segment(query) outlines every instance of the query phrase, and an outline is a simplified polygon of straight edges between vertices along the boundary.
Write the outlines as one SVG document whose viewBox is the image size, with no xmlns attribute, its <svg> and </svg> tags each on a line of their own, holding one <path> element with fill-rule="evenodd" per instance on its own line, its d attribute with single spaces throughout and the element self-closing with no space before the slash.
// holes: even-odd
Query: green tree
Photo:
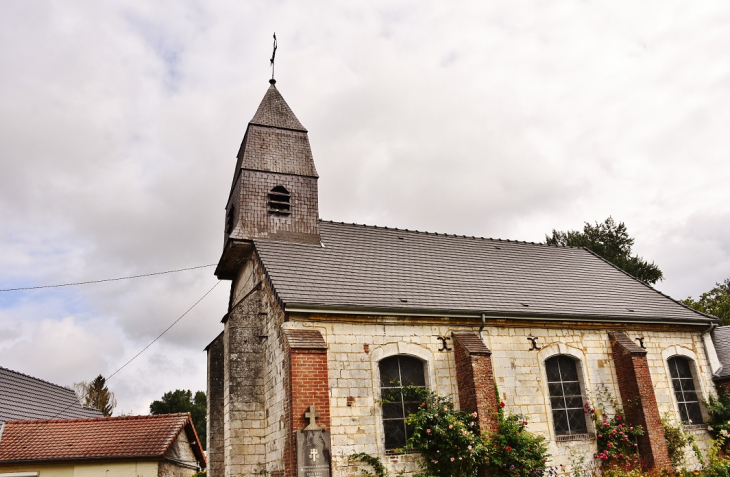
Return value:
<svg viewBox="0 0 730 477">
<path fill-rule="evenodd" d="M 74 388 L 81 403 L 86 406 L 100 410 L 105 417 L 110 417 L 117 404 L 114 393 L 110 391 L 106 385 L 106 379 L 100 375 L 90 382 L 82 382 L 74 384 Z"/>
<path fill-rule="evenodd" d="M 721 319 L 721 324 L 724 326 L 730 325 L 730 277 L 722 283 L 716 283 L 716 286 L 711 290 L 702 294 L 698 300 L 689 297 L 681 302 L 685 305 L 703 313 L 709 314 Z"/>
<path fill-rule="evenodd" d="M 610 215 L 603 223 L 596 222 L 594 226 L 585 221 L 583 231 L 570 230 L 566 232 L 553 230 L 551 236 L 546 235 L 546 243 L 551 245 L 581 247 L 585 247 L 639 280 L 648 284 L 654 284 L 664 278 L 662 272 L 656 264 L 647 262 L 642 258 L 632 254 L 632 248 L 634 244 L 634 239 L 628 235 L 626 227 L 623 222 L 616 223 Z"/>
<path fill-rule="evenodd" d="M 190 390 L 178 390 L 164 393 L 161 399 L 153 401 L 150 405 L 150 410 L 151 414 L 190 413 L 194 425 L 203 449 L 207 449 L 206 423 L 207 401 L 205 392 L 201 391 L 196 392 L 194 396 Z"/>
</svg>

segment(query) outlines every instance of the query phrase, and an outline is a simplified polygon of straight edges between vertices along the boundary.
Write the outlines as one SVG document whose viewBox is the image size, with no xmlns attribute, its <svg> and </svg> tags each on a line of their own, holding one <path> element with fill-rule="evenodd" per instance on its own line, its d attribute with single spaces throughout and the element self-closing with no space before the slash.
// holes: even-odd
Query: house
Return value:
<svg viewBox="0 0 730 477">
<path fill-rule="evenodd" d="M 396 383 L 425 386 L 452 397 L 462 410 L 477 411 L 482 430 L 495 430 L 496 385 L 508 411 L 525 415 L 532 431 L 547 438 L 554 465 L 569 466 L 572 456 L 593 455 L 597 441 L 582 404 L 608 394 L 624 403 L 642 402 L 626 409 L 627 418 L 646 429 L 638 444 L 647 466 L 665 470 L 670 466 L 660 416 L 671 416 L 699 435 L 707 432 L 700 425 L 706 417 L 702 402 L 713 390 L 713 372 L 721 368 L 710 335 L 719 320 L 686 307 L 584 249 L 323 221 L 318 212 L 318 177 L 306 130 L 284 100 L 273 81 L 247 128 L 239 150 L 224 221 L 223 252 L 215 273 L 220 279 L 232 280 L 228 312 L 223 318 L 223 330 L 208 346 L 208 453 L 210 476 L 267 473 L 273 476 L 303 475 L 304 464 L 322 454 L 301 452 L 304 428 L 324 428 L 321 441 L 330 461 L 316 471 L 322 476 L 361 475 L 347 456 L 362 452 L 382 458 L 392 472 L 417 470 L 418 455 L 394 453 L 406 442 L 405 406 L 392 406 L 384 414 L 380 393 Z"/>
<path fill-rule="evenodd" d="M 9 421 L 4 424 L 0 437 L 0 475 L 14 475 L 51 477 L 111 475 L 121 477 L 189 477 L 206 466 L 206 460 L 189 414 L 169 414 L 167 415 L 112 417 L 105 418 Z"/>
<path fill-rule="evenodd" d="M 45 419 L 63 419 L 103 417 L 101 411 L 80 405 L 76 393 L 72 389 L 53 384 L 0 366 L 0 423 L 12 420 Z"/>
</svg>

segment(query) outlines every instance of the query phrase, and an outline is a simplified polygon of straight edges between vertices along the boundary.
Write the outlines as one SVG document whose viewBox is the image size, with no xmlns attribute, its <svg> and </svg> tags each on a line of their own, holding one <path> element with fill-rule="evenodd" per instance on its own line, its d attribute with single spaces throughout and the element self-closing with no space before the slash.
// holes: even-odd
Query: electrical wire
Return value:
<svg viewBox="0 0 730 477">
<path fill-rule="evenodd" d="M 191 311 L 221 283 L 219 279 L 213 287 L 212 287 L 179 317 L 146 346 L 134 356 L 115 371 L 108 377 L 106 378 L 106 382 L 132 362 L 157 341 Z M 77 395 L 77 400 L 61 410 L 48 420 L 52 420 L 57 418 L 70 408 L 78 404 L 84 407 Z"/>
<path fill-rule="evenodd" d="M 207 264 L 198 266 L 152 273 L 131 276 L 105 279 L 62 284 L 15 288 L 5 289 L 0 289 L 0 292 L 5 292 L 26 290 L 30 290 L 61 287 L 82 285 L 131 279 L 145 277 L 167 274 L 209 267 L 216 265 L 217 264 Z"/>
</svg>

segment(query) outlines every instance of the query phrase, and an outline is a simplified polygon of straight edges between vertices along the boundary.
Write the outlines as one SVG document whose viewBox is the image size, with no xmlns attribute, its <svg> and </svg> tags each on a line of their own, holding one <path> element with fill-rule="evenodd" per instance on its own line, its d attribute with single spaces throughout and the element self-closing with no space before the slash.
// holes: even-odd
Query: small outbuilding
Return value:
<svg viewBox="0 0 730 477">
<path fill-rule="evenodd" d="M 54 477 L 107 476 L 122 477 L 189 477 L 206 467 L 206 459 L 189 413 L 147 416 L 131 416 L 85 419 L 41 420 L 8 421 L 0 426 L 0 476 L 13 475 L 21 476 Z"/>
</svg>

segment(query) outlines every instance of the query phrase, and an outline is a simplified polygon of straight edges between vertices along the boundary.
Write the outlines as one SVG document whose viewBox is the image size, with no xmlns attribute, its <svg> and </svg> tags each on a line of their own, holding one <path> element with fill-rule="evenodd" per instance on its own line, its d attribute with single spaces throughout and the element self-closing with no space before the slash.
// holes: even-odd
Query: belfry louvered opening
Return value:
<svg viewBox="0 0 730 477">
<path fill-rule="evenodd" d="M 271 213 L 281 215 L 287 215 L 291 214 L 291 195 L 285 187 L 281 186 L 275 186 L 268 194 L 269 201 L 268 202 L 268 212 Z"/>
</svg>

